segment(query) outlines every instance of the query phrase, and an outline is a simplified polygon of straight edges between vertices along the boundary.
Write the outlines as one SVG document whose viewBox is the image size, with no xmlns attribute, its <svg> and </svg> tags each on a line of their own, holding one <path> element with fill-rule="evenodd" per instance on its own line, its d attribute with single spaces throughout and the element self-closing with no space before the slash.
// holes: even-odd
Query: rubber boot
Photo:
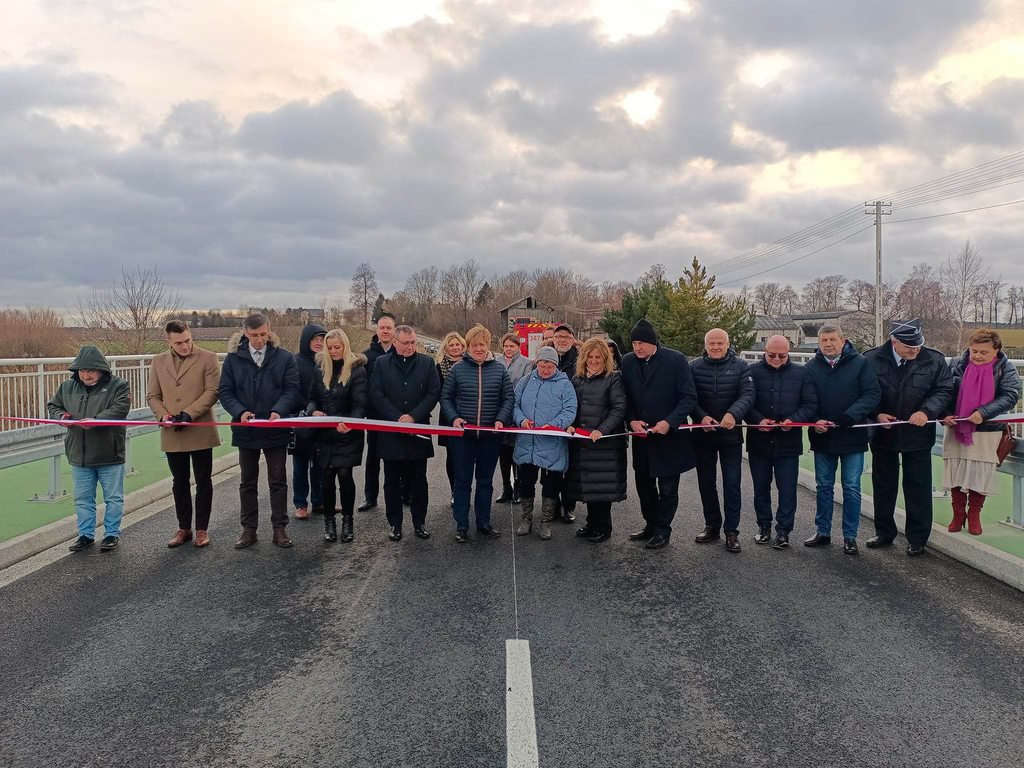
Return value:
<svg viewBox="0 0 1024 768">
<path fill-rule="evenodd" d="M 947 529 L 950 532 L 960 532 L 962 529 L 967 518 L 967 512 L 968 494 L 963 491 L 959 486 L 951 489 L 953 516 L 952 520 Z"/>
<path fill-rule="evenodd" d="M 538 535 L 541 540 L 549 540 L 551 537 L 551 529 L 549 523 L 555 519 L 557 500 L 546 498 L 542 498 L 542 515 L 540 524 L 538 528 Z"/>
<path fill-rule="evenodd" d="M 325 514 L 324 519 L 325 529 L 324 538 L 326 542 L 333 542 L 337 541 L 337 530 L 336 526 L 335 515 L 331 514 Z"/>
<path fill-rule="evenodd" d="M 342 526 L 341 541 L 347 543 L 352 542 L 354 538 L 353 527 L 353 517 L 350 513 L 342 516 Z"/>
<path fill-rule="evenodd" d="M 521 521 L 516 531 L 517 536 L 523 536 L 527 535 L 531 532 L 533 519 L 534 499 L 530 498 L 521 500 Z"/>
<path fill-rule="evenodd" d="M 969 493 L 968 502 L 967 521 L 969 534 L 977 536 L 982 534 L 982 529 L 980 517 L 980 513 L 985 501 L 985 496 L 979 493 L 973 491 Z"/>
</svg>

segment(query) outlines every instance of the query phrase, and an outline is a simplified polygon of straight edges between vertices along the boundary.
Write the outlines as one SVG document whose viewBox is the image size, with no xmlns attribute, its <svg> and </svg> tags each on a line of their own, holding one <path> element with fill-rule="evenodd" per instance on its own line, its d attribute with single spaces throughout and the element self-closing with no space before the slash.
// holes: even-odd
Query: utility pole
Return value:
<svg viewBox="0 0 1024 768">
<path fill-rule="evenodd" d="M 882 238 L 881 219 L 882 215 L 891 215 L 891 202 L 887 203 L 877 200 L 873 202 L 865 202 L 866 209 L 865 214 L 875 216 L 876 241 L 875 278 L 875 345 L 879 346 L 884 342 L 883 329 L 882 274 Z"/>
</svg>

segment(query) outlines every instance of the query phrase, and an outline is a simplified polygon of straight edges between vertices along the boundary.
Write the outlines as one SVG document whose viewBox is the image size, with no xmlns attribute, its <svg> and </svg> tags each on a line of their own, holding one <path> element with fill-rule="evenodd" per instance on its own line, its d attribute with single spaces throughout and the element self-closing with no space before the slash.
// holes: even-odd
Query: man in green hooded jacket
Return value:
<svg viewBox="0 0 1024 768">
<path fill-rule="evenodd" d="M 65 453 L 72 470 L 75 507 L 79 537 L 69 548 L 73 552 L 81 551 L 93 545 L 95 537 L 97 483 L 102 487 L 105 507 L 103 524 L 104 536 L 100 546 L 101 551 L 110 551 L 118 545 L 122 517 L 126 434 L 126 427 L 77 424 L 68 427 L 65 439 Z M 126 419 L 132 406 L 128 382 L 112 374 L 108 362 L 96 346 L 86 345 L 81 347 L 70 367 L 71 377 L 63 382 L 47 404 L 50 419 L 85 421 Z"/>
</svg>

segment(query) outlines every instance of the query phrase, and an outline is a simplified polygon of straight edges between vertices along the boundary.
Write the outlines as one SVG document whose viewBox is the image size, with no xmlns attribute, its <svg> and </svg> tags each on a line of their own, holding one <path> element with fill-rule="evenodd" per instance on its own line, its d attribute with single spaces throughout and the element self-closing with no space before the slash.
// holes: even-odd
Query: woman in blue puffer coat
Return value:
<svg viewBox="0 0 1024 768">
<path fill-rule="evenodd" d="M 559 492 L 562 485 L 562 475 L 568 468 L 568 439 L 560 436 L 540 436 L 520 434 L 517 438 L 513 459 L 518 466 L 522 516 L 516 535 L 528 535 L 532 529 L 535 487 L 538 478 L 541 474 L 542 496 L 542 516 L 538 531 L 539 539 L 548 540 L 551 536 L 549 522 L 553 520 Z M 567 375 L 558 369 L 558 354 L 552 347 L 542 347 L 537 355 L 536 369 L 528 376 L 520 380 L 515 389 L 514 423 L 527 430 L 548 426 L 563 430 L 573 424 L 577 409 L 577 398 L 575 389 Z"/>
</svg>

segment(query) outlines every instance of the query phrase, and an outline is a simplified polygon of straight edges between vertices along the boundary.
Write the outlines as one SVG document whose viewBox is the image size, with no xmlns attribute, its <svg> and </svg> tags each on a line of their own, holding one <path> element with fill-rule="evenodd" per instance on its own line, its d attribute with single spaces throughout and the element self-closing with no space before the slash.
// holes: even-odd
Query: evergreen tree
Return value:
<svg viewBox="0 0 1024 768">
<path fill-rule="evenodd" d="M 372 322 L 376 323 L 384 312 L 386 300 L 382 293 L 378 293 L 377 298 L 373 306 L 371 318 Z"/>
</svg>

